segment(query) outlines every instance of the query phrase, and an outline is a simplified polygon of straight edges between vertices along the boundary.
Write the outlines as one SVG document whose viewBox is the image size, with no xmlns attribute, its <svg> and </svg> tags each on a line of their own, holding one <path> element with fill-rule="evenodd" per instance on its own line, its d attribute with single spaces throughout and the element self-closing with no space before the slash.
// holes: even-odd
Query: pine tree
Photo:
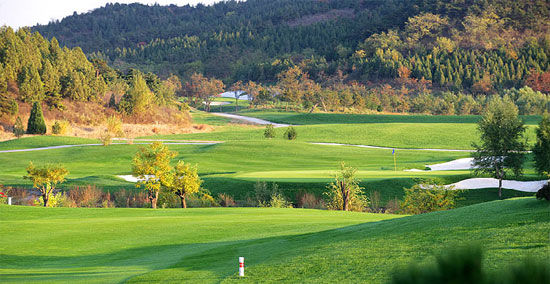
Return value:
<svg viewBox="0 0 550 284">
<path fill-rule="evenodd" d="M 27 130 L 27 134 L 45 134 L 46 132 L 46 125 L 44 119 L 42 110 L 41 105 L 40 103 L 35 101 L 32 108 L 28 122 Z"/>
<path fill-rule="evenodd" d="M 108 107 L 115 109 L 116 109 L 116 101 L 115 94 L 113 93 L 110 98 L 108 105 Z"/>
<path fill-rule="evenodd" d="M 13 132 L 16 137 L 19 138 L 25 133 L 24 127 L 22 121 L 20 117 L 17 117 L 16 121 L 13 128 Z"/>
</svg>

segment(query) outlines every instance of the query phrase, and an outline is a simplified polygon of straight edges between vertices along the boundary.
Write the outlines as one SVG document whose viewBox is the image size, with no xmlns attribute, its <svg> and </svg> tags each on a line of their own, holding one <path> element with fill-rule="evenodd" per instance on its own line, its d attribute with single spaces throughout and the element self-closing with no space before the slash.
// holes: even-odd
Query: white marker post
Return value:
<svg viewBox="0 0 550 284">
<path fill-rule="evenodd" d="M 8 197 L 8 205 L 12 205 L 12 197 Z"/>
<path fill-rule="evenodd" d="M 244 277 L 244 257 L 239 257 L 239 275 L 240 277 Z"/>
</svg>

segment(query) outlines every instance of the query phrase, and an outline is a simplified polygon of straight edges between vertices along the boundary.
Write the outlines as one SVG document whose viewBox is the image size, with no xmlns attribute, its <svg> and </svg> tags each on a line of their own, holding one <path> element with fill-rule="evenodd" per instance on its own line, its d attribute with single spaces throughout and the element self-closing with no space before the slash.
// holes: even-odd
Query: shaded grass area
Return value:
<svg viewBox="0 0 550 284">
<path fill-rule="evenodd" d="M 11 246 L 1 247 L 0 274 L 4 282 L 24 281 L 29 282 L 57 281 L 97 283 L 126 281 L 133 282 L 188 282 L 213 283 L 238 281 L 247 283 L 272 282 L 292 283 L 301 282 L 353 282 L 382 283 L 388 280 L 395 269 L 413 262 L 422 263 L 433 259 L 432 255 L 441 253 L 447 248 L 475 242 L 487 250 L 483 265 L 490 271 L 499 270 L 528 256 L 547 262 L 548 238 L 550 224 L 548 203 L 528 198 L 485 203 L 453 210 L 387 220 L 392 215 L 383 215 L 296 209 L 234 208 L 217 208 L 182 210 L 114 209 L 53 209 L 1 206 L 0 237 Z M 245 256 L 246 276 L 243 280 L 236 277 L 238 256 Z M 42 244 L 38 250 L 36 244 Z"/>
</svg>

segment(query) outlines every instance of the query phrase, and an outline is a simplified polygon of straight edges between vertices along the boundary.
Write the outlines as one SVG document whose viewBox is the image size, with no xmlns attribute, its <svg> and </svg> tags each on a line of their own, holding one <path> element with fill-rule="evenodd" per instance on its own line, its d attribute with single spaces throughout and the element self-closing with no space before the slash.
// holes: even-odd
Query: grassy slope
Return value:
<svg viewBox="0 0 550 284">
<path fill-rule="evenodd" d="M 211 133 L 165 136 L 165 138 L 226 140 L 223 144 L 212 146 L 185 146 L 169 145 L 171 149 L 179 152 L 178 158 L 198 165 L 206 187 L 215 194 L 223 192 L 231 194 L 240 199 L 244 199 L 258 179 L 278 182 L 289 198 L 295 199 L 300 191 L 323 192 L 339 162 L 345 161 L 359 169 L 366 191 L 381 191 L 383 202 L 403 196 L 402 188 L 413 185 L 416 177 L 439 177 L 445 182 L 453 182 L 469 177 L 469 172 L 411 173 L 394 172 L 391 151 L 351 147 L 311 145 L 304 142 L 315 136 L 328 138 L 351 137 L 346 139 L 373 139 L 390 144 L 415 145 L 446 147 L 450 148 L 464 142 L 459 139 L 446 140 L 441 135 L 441 124 L 425 122 L 425 132 L 440 135 L 435 139 L 428 135 L 417 135 L 423 131 L 408 132 L 408 136 L 403 134 L 399 125 L 409 126 L 420 129 L 417 123 L 369 124 L 313 125 L 300 127 L 298 141 L 286 141 L 279 137 L 271 140 L 263 139 L 262 128 L 246 126 L 227 125 L 227 121 L 202 112 L 195 112 L 194 116 L 210 123 L 216 122 L 221 125 L 218 131 Z M 95 184 L 106 189 L 133 188 L 133 184 L 121 180 L 113 176 L 131 173 L 130 161 L 137 149 L 138 145 L 114 145 L 107 147 L 74 148 L 18 153 L 0 153 L 0 162 L 11 166 L 0 171 L 0 185 L 30 185 L 28 181 L 22 179 L 28 162 L 60 162 L 66 165 L 71 173 L 65 186 Z M 398 170 L 409 168 L 423 168 L 425 164 L 438 163 L 469 156 L 466 153 L 407 151 L 397 151 Z M 48 136 L 37 136 L 0 143 L 0 149 L 15 149 L 65 144 L 90 143 L 84 139 Z M 491 200 L 496 196 L 492 190 L 469 191 L 461 204 L 469 204 L 477 202 Z M 368 135 L 360 131 L 362 127 L 378 128 L 376 135 Z M 454 124 L 457 133 L 464 133 L 464 124 Z M 507 191 L 505 197 L 524 196 L 525 194 Z M 277 129 L 280 135 L 284 129 Z M 526 173 L 533 173 L 530 167 Z M 414 139 L 416 134 L 420 139 Z"/>
<path fill-rule="evenodd" d="M 436 116 L 406 115 L 360 115 L 338 114 L 308 114 L 277 112 L 241 112 L 240 114 L 257 117 L 275 122 L 282 122 L 302 125 L 296 127 L 298 134 L 297 141 L 308 142 L 328 142 L 350 144 L 357 144 L 402 148 L 472 149 L 472 142 L 478 142 L 478 135 L 475 122 L 480 118 L 475 116 Z M 174 135 L 164 135 L 152 136 L 147 138 L 180 139 L 194 139 L 236 141 L 262 140 L 264 128 L 251 126 L 245 127 L 230 125 L 218 127 L 214 132 Z M 534 116 L 524 117 L 528 124 L 526 136 L 531 144 L 535 141 L 535 125 L 538 121 L 538 117 Z M 199 121 L 203 121 L 208 117 L 215 122 L 216 116 L 201 113 L 197 115 Z M 285 128 L 276 129 L 276 139 L 281 141 Z"/>
<path fill-rule="evenodd" d="M 487 203 L 448 211 L 375 222 L 393 216 L 295 209 L 235 209 L 219 208 L 179 210 L 113 209 L 50 209 L 23 207 L 0 207 L 0 237 L 7 245 L 0 247 L 0 275 L 4 281 L 49 281 L 114 282 L 122 280 L 160 282 L 158 281 L 213 283 L 236 280 L 236 261 L 239 256 L 246 257 L 247 277 L 238 281 L 251 282 L 359 282 L 378 283 L 386 281 L 395 268 L 409 263 L 430 260 L 432 254 L 462 243 L 470 244 L 474 239 L 487 250 L 484 266 L 492 270 L 511 264 L 525 257 L 546 258 L 549 250 L 550 210 L 548 203 L 528 198 Z"/>
</svg>

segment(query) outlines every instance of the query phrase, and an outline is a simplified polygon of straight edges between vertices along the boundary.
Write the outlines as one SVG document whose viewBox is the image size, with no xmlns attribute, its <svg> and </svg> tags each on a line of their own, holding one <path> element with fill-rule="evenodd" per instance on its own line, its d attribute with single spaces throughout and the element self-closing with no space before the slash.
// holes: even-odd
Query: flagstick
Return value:
<svg viewBox="0 0 550 284">
<path fill-rule="evenodd" d="M 397 171 L 396 166 L 396 160 L 395 149 L 393 153 L 394 163 L 394 171 Z"/>
</svg>

